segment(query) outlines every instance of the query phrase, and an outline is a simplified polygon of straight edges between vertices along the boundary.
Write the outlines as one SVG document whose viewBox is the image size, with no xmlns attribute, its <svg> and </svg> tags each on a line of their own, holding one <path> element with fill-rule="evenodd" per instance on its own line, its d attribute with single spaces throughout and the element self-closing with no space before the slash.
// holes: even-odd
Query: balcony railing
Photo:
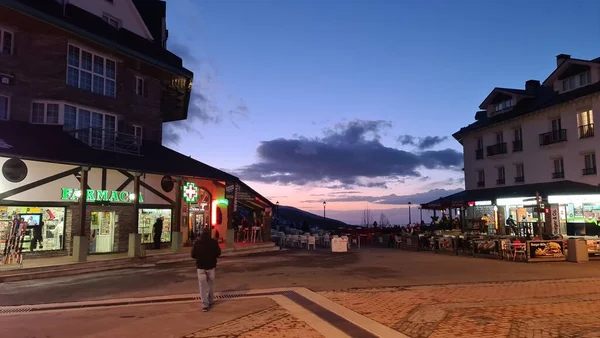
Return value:
<svg viewBox="0 0 600 338">
<path fill-rule="evenodd" d="M 515 183 L 523 183 L 524 181 L 524 176 L 519 176 L 515 177 Z"/>
<path fill-rule="evenodd" d="M 505 143 L 498 143 L 493 145 L 487 146 L 487 156 L 493 156 L 507 153 L 507 144 Z"/>
<path fill-rule="evenodd" d="M 564 178 L 564 172 L 556 172 L 552 173 L 552 178 L 555 179 Z"/>
<path fill-rule="evenodd" d="M 106 129 L 98 128 L 90 128 L 92 127 L 69 131 L 67 132 L 89 146 L 96 149 L 130 154 L 139 155 L 140 153 L 141 141 L 140 137 L 133 135 Z"/>
<path fill-rule="evenodd" d="M 476 149 L 475 154 L 476 159 L 478 160 L 483 159 L 484 155 L 483 157 L 483 149 Z"/>
<path fill-rule="evenodd" d="M 589 124 L 587 125 L 583 125 L 578 127 L 579 138 L 586 138 L 593 137 L 594 135 L 594 126 L 593 124 Z"/>
<path fill-rule="evenodd" d="M 516 140 L 514 141 L 513 142 L 513 152 L 519 152 L 523 150 L 523 144 L 522 140 Z"/>
<path fill-rule="evenodd" d="M 477 182 L 477 187 L 485 187 L 485 183 L 484 181 L 481 181 Z"/>
<path fill-rule="evenodd" d="M 567 130 L 565 129 L 561 129 L 559 130 L 555 130 L 545 133 L 540 134 L 539 137 L 540 146 L 543 146 L 567 141 Z"/>
<path fill-rule="evenodd" d="M 593 168 L 585 168 L 582 170 L 582 174 L 585 175 L 593 175 L 597 174 L 597 168 L 595 167 L 591 167 Z"/>
<path fill-rule="evenodd" d="M 496 181 L 497 185 L 504 185 L 505 183 L 505 179 L 497 179 Z"/>
</svg>

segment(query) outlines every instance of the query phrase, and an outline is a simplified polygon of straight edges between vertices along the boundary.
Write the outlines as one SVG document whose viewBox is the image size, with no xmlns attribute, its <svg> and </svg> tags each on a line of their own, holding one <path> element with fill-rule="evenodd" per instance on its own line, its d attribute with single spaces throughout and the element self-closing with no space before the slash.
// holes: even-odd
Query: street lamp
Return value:
<svg viewBox="0 0 600 338">
<path fill-rule="evenodd" d="M 412 203 L 410 202 L 408 202 L 409 210 L 409 225 L 412 224 L 411 215 L 411 207 Z"/>
<path fill-rule="evenodd" d="M 279 218 L 279 201 L 277 201 L 276 204 L 276 217 Z"/>
<path fill-rule="evenodd" d="M 323 204 L 323 210 L 324 210 L 323 212 L 323 217 L 325 222 L 326 218 L 326 201 L 324 201 Z"/>
<path fill-rule="evenodd" d="M 422 208 L 420 205 L 418 208 L 420 211 L 420 222 L 423 223 L 423 215 Z"/>
</svg>

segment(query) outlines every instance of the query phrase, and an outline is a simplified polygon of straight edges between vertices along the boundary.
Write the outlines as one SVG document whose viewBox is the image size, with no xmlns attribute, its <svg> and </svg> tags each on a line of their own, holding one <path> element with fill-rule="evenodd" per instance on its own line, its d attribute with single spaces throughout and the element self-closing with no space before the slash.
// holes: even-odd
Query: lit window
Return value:
<svg viewBox="0 0 600 338">
<path fill-rule="evenodd" d="M 115 61 L 92 53 L 75 46 L 69 44 L 68 53 L 67 76 L 67 84 L 71 86 L 95 93 L 111 97 L 116 97 L 116 63 Z"/>
<path fill-rule="evenodd" d="M 5 30 L 0 29 L 0 54 L 6 54 L 11 55 L 13 52 L 13 33 Z"/>
<path fill-rule="evenodd" d="M 9 116 L 9 99 L 8 97 L 0 96 L 0 120 L 8 120 Z"/>
<path fill-rule="evenodd" d="M 32 107 L 31 122 L 37 124 L 59 124 L 59 104 L 57 103 L 33 102 Z"/>
</svg>

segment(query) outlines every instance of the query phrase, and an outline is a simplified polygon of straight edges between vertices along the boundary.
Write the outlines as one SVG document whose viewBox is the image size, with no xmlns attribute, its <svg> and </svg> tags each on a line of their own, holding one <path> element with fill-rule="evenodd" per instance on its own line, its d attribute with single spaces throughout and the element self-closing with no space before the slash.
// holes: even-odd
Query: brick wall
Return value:
<svg viewBox="0 0 600 338">
<path fill-rule="evenodd" d="M 134 232 L 137 226 L 134 221 L 135 217 L 133 206 L 102 206 L 88 205 L 86 209 L 86 235 L 90 236 L 91 216 L 91 212 L 115 212 L 116 218 L 115 225 L 114 252 L 127 252 L 128 248 L 129 234 Z M 72 255 L 73 247 L 73 237 L 80 235 L 79 227 L 80 217 L 80 213 L 77 204 L 67 208 L 67 212 L 65 234 L 65 247 L 69 255 Z"/>
<path fill-rule="evenodd" d="M 144 138 L 160 141 L 162 137 L 162 119 L 160 110 L 161 94 L 160 80 L 170 78 L 169 74 L 123 55 L 119 55 L 108 49 L 59 29 L 13 11 L 4 7 L 0 7 L 0 27 L 14 32 L 14 49 L 12 55 L 0 55 L 0 72 L 12 73 L 15 77 L 13 85 L 0 85 L 0 95 L 10 96 L 11 105 L 11 119 L 30 121 L 32 100 L 62 100 L 117 114 L 128 123 L 140 125 L 144 127 Z M 66 85 L 67 52 L 69 41 L 88 49 L 113 58 L 117 63 L 117 98 L 112 98 L 71 87 Z M 135 74 L 146 79 L 147 97 L 135 95 Z"/>
</svg>

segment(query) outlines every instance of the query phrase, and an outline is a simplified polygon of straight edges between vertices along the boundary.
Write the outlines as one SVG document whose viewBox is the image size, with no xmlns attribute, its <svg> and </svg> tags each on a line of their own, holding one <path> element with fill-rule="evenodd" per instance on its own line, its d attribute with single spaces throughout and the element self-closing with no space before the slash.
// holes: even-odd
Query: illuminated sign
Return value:
<svg viewBox="0 0 600 338">
<path fill-rule="evenodd" d="M 91 202 L 132 202 L 135 197 L 135 194 L 126 191 L 104 190 L 98 190 L 88 189 L 86 192 L 86 201 Z M 80 198 L 82 194 L 79 189 L 66 188 L 62 188 L 61 200 L 71 200 L 76 201 Z M 141 192 L 139 195 L 139 202 L 143 204 L 143 198 Z"/>
<path fill-rule="evenodd" d="M 193 203 L 197 202 L 198 198 L 198 189 L 194 182 L 186 182 L 186 184 L 182 187 L 183 191 L 183 198 L 185 202 L 189 203 Z"/>
<path fill-rule="evenodd" d="M 497 205 L 504 206 L 517 206 L 536 205 L 537 203 L 534 197 L 520 197 L 518 198 L 501 198 L 497 199 Z"/>
<path fill-rule="evenodd" d="M 222 198 L 220 198 L 216 200 L 216 204 L 221 205 L 228 206 L 229 202 L 228 199 Z"/>
<path fill-rule="evenodd" d="M 600 195 L 596 194 L 591 194 L 589 195 L 554 195 L 548 196 L 548 203 L 555 204 L 567 204 L 572 203 L 576 204 L 587 203 L 600 203 Z"/>
</svg>

